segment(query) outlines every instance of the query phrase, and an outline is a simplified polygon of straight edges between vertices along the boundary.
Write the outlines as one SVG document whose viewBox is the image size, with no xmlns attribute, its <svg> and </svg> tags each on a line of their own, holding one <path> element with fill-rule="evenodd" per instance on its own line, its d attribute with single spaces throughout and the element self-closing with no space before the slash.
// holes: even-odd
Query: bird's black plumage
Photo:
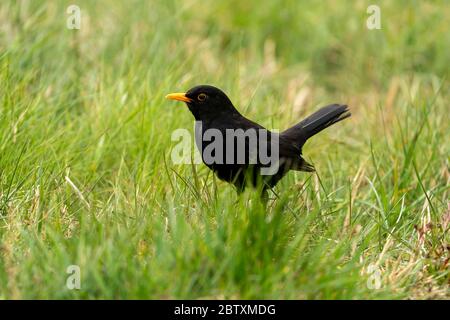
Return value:
<svg viewBox="0 0 450 320">
<path fill-rule="evenodd" d="M 205 164 L 216 173 L 219 178 L 235 185 L 238 191 L 242 191 L 246 186 L 251 185 L 256 186 L 260 181 L 264 189 L 273 187 L 289 170 L 304 171 L 310 172 L 314 171 L 314 167 L 302 158 L 302 147 L 309 138 L 330 126 L 350 116 L 350 113 L 346 105 L 333 104 L 322 108 L 294 126 L 280 133 L 272 133 L 260 125 L 246 118 L 237 110 L 224 92 L 215 87 L 207 85 L 200 85 L 189 90 L 185 93 L 173 94 L 168 95 L 167 98 L 186 102 L 189 109 L 196 119 L 196 142 Z M 215 139 L 205 139 L 209 132 L 220 133 L 225 137 L 234 130 L 235 134 L 233 144 L 229 144 L 223 139 L 222 143 L 215 144 L 216 152 L 221 151 L 223 155 L 222 161 L 205 158 L 208 150 Z M 259 151 L 269 156 L 276 146 L 278 147 L 278 161 L 275 167 L 269 174 L 261 174 L 261 170 L 269 166 L 260 155 Z M 256 136 L 257 143 L 252 145 L 251 138 Z M 239 159 L 240 152 L 244 152 L 244 156 Z M 248 136 L 241 135 L 250 132 Z"/>
</svg>

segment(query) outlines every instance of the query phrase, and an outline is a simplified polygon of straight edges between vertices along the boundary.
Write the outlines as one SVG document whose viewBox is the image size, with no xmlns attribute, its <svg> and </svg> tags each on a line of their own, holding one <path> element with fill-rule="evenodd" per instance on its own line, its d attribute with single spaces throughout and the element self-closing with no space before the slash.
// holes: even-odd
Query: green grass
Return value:
<svg viewBox="0 0 450 320">
<path fill-rule="evenodd" d="M 448 59 L 450 50 L 448 27 L 450 7 L 446 1 L 381 1 L 382 30 L 366 29 L 368 1 L 281 2 L 261 1 L 22 1 L 2 1 L 0 5 L 0 298 L 228 298 L 317 299 L 450 298 L 449 101 Z M 249 192 L 239 198 L 230 186 L 214 178 L 204 165 L 174 165 L 169 157 L 176 142 L 170 141 L 173 130 L 180 128 L 193 129 L 193 118 L 184 106 L 163 99 L 166 93 L 185 90 L 202 82 L 222 87 L 245 115 L 270 128 L 285 129 L 323 105 L 336 102 L 350 104 L 353 117 L 312 138 L 304 148 L 305 157 L 317 167 L 317 174 L 290 173 L 277 187 L 266 211 Z M 67 5 L 77 3 L 82 9 L 82 25 L 79 31 L 66 29 Z M 81 271 L 81 290 L 69 290 L 66 286 L 67 266 L 78 265 Z M 380 289 L 370 286 L 376 273 L 368 271 L 375 267 L 380 272 Z"/>
</svg>

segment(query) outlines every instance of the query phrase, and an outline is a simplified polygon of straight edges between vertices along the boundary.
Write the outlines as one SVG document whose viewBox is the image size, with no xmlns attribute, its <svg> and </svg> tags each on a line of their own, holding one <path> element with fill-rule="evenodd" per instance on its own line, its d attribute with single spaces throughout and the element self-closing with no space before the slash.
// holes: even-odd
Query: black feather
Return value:
<svg viewBox="0 0 450 320">
<path fill-rule="evenodd" d="M 351 116 L 347 105 L 342 105 L 334 104 L 322 108 L 297 124 L 281 133 L 284 137 L 295 143 L 300 149 L 308 139 L 326 128 Z"/>
</svg>

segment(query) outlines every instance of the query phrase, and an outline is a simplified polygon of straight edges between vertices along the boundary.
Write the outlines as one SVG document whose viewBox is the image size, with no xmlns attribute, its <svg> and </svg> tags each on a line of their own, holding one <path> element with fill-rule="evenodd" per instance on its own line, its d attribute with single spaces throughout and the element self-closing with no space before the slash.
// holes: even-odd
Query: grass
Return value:
<svg viewBox="0 0 450 320">
<path fill-rule="evenodd" d="M 73 1 L 3 1 L 0 5 L 0 299 L 49 298 L 135 298 L 408 299 L 450 299 L 449 106 L 448 54 L 450 50 L 448 27 L 450 8 L 445 1 L 380 1 L 382 30 L 366 29 L 368 1 L 340 2 L 260 1 L 75 1 L 82 8 L 81 30 L 66 29 L 67 8 Z M 214 178 L 204 165 L 176 165 L 171 162 L 171 133 L 177 128 L 193 129 L 193 118 L 183 106 L 163 100 L 166 93 L 185 90 L 200 83 L 211 83 L 224 89 L 243 113 L 270 128 L 286 129 L 324 104 L 337 102 L 351 105 L 352 117 L 311 139 L 304 148 L 305 157 L 317 167 L 317 174 L 291 173 L 278 185 L 267 210 L 249 192 L 239 198 L 230 186 Z M 69 290 L 66 286 L 69 265 L 79 265 L 81 273 L 81 290 Z"/>
</svg>

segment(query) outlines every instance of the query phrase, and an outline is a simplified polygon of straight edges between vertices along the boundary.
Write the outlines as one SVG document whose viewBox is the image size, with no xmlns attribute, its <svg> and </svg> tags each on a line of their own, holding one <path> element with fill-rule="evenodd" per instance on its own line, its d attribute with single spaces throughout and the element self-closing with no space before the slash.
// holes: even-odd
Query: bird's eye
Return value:
<svg viewBox="0 0 450 320">
<path fill-rule="evenodd" d="M 207 96 L 206 94 L 202 93 L 200 93 L 197 98 L 199 101 L 205 101 Z"/>
</svg>

